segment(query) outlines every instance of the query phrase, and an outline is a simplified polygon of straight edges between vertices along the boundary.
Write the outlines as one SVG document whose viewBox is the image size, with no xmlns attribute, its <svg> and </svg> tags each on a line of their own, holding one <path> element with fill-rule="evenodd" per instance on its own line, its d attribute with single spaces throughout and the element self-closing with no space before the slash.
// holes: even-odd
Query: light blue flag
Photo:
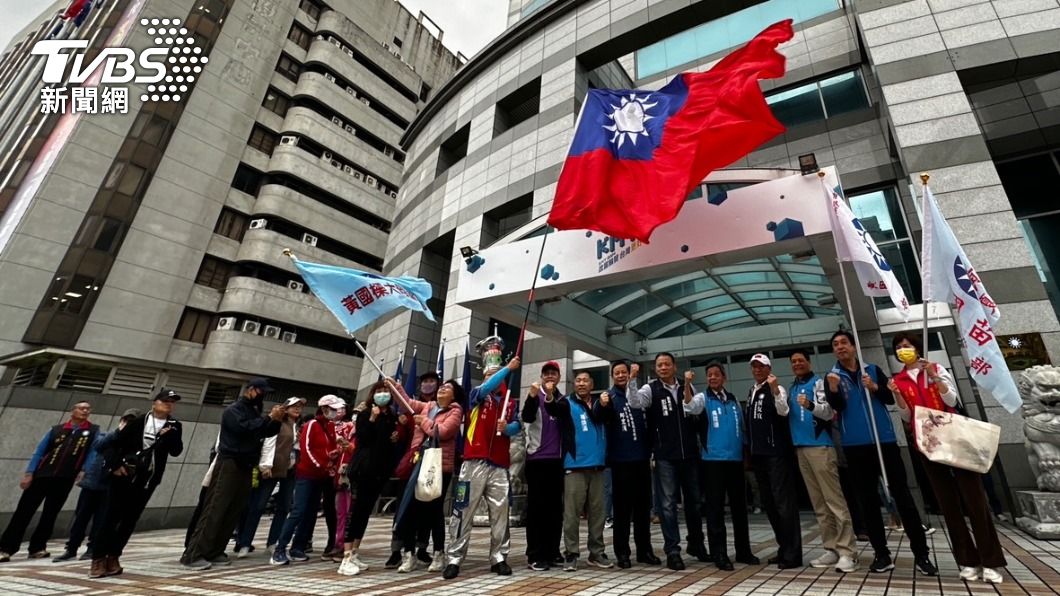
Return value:
<svg viewBox="0 0 1060 596">
<path fill-rule="evenodd" d="M 353 269 L 294 260 L 297 269 L 318 299 L 338 318 L 346 330 L 351 334 L 387 313 L 397 308 L 406 308 L 421 312 L 431 321 L 436 321 L 427 304 L 432 295 L 432 289 L 429 283 L 423 279 L 405 276 L 395 278 L 381 276 Z"/>
</svg>

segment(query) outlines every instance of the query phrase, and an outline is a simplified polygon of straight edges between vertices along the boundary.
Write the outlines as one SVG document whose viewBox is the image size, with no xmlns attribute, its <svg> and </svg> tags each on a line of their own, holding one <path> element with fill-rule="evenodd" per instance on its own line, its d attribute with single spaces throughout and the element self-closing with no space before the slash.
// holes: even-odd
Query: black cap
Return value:
<svg viewBox="0 0 1060 596">
<path fill-rule="evenodd" d="M 175 402 L 181 400 L 181 396 L 175 391 L 167 388 L 164 388 L 153 398 L 157 401 L 171 402 Z"/>
<path fill-rule="evenodd" d="M 253 378 L 247 383 L 248 388 L 256 388 L 262 391 L 267 393 L 273 391 L 273 388 L 268 384 L 268 380 L 264 378 L 259 377 L 257 378 Z"/>
<path fill-rule="evenodd" d="M 420 375 L 418 380 L 421 382 L 427 379 L 433 379 L 440 382 L 440 375 L 435 371 L 431 370 L 424 373 Z"/>
</svg>

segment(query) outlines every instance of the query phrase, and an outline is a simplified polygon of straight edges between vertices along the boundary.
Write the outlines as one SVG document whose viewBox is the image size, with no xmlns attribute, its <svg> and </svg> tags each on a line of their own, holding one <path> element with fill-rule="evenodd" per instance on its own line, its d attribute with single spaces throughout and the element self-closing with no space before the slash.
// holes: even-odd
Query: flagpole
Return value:
<svg viewBox="0 0 1060 596">
<path fill-rule="evenodd" d="M 930 302 L 927 297 L 927 291 L 924 287 L 923 266 L 923 258 L 924 242 L 922 237 L 921 262 L 922 302 L 923 314 L 922 343 L 924 351 L 921 357 L 927 359 L 927 354 L 929 351 L 929 341 L 928 318 Z M 928 198 L 927 187 L 930 175 L 926 173 L 920 173 L 920 177 L 923 186 L 922 199 L 922 218 L 926 219 L 928 212 L 928 206 L 927 202 Z"/>
<path fill-rule="evenodd" d="M 521 357 L 521 352 L 523 344 L 529 316 L 532 304 L 533 304 L 537 281 L 540 275 L 540 270 L 546 243 L 551 226 L 546 222 L 545 231 L 534 271 L 531 285 L 528 296 L 526 308 L 524 314 L 524 318 L 514 356 Z"/>
<path fill-rule="evenodd" d="M 839 270 L 852 330 L 855 340 L 856 355 L 857 355 L 860 373 L 865 374 L 864 370 L 865 361 L 863 355 L 850 295 L 848 284 L 842 262 L 839 258 L 839 250 L 837 241 L 835 237 L 835 230 L 833 230 L 833 239 L 837 253 L 836 261 Z M 871 422 L 873 438 L 879 460 L 881 475 L 883 480 L 885 496 L 889 502 L 893 500 L 890 493 L 888 476 L 885 467 L 881 444 L 879 439 L 875 416 L 868 387 L 862 382 L 864 395 Z M 817 172 L 827 199 L 829 195 L 824 179 L 826 174 L 822 169 Z"/>
</svg>

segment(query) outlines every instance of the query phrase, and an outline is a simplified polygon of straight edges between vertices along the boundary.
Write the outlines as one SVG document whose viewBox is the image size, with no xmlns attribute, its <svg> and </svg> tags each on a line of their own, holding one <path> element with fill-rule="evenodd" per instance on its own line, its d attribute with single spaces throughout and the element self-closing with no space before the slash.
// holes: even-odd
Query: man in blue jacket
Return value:
<svg viewBox="0 0 1060 596">
<path fill-rule="evenodd" d="M 831 437 L 832 408 L 825 398 L 824 381 L 813 372 L 810 362 L 810 352 L 797 348 L 789 358 L 795 379 L 789 389 L 789 422 L 800 470 L 818 521 L 825 553 L 809 563 L 816 568 L 834 567 L 837 571 L 848 573 L 857 570 L 856 542 L 850 515 L 840 484 L 837 453 Z"/>
<path fill-rule="evenodd" d="M 857 358 L 855 338 L 849 331 L 841 330 L 832 335 L 831 344 L 837 363 L 826 376 L 825 396 L 829 404 L 840 413 L 841 440 L 848 466 L 857 473 L 853 474 L 854 488 L 875 555 L 869 571 L 881 574 L 895 568 L 888 547 L 878 497 L 878 479 L 881 474 L 880 459 L 875 442 L 879 442 L 890 491 L 902 519 L 917 566 L 926 576 L 937 576 L 937 570 L 930 560 L 924 527 L 907 483 L 907 479 L 891 418 L 886 406 L 895 403 L 887 384 L 888 376 L 877 365 L 860 363 Z M 866 398 L 866 389 L 871 400 Z"/>
<path fill-rule="evenodd" d="M 651 454 L 644 412 L 630 406 L 626 396 L 630 375 L 630 365 L 624 361 L 616 361 L 611 366 L 611 376 L 613 384 L 608 393 L 614 413 L 607 424 L 607 461 L 611 470 L 614 519 L 612 544 L 618 567 L 623 569 L 632 567 L 629 539 L 632 522 L 637 562 L 652 565 L 660 565 L 661 561 L 654 552 L 651 542 L 652 482 L 650 458 Z"/>
<path fill-rule="evenodd" d="M 551 394 L 545 398 L 545 408 L 560 424 L 564 456 L 564 501 L 563 534 L 566 553 L 564 571 L 576 571 L 579 557 L 580 514 L 585 509 L 588 520 L 588 564 L 601 568 L 610 568 L 614 566 L 605 554 L 603 534 L 606 514 L 604 507 L 604 472 L 607 452 L 605 423 L 612 414 L 610 395 L 606 393 L 594 404 L 592 397 L 593 380 L 587 371 L 579 371 L 574 378 L 574 394 L 557 400 Z"/>
<path fill-rule="evenodd" d="M 740 404 L 732 393 L 725 389 L 726 373 L 720 362 L 712 362 L 705 367 L 708 389 L 693 396 L 696 410 L 702 409 L 705 415 L 702 423 L 701 480 L 706 501 L 707 531 L 710 549 L 720 570 L 731 571 L 734 567 L 728 556 L 724 507 L 727 495 L 732 521 L 737 562 L 757 566 L 761 561 L 752 553 L 749 537 L 748 511 L 746 501 L 744 457 L 745 437 L 743 416 Z M 692 391 L 691 384 L 686 384 L 686 395 Z"/>
</svg>

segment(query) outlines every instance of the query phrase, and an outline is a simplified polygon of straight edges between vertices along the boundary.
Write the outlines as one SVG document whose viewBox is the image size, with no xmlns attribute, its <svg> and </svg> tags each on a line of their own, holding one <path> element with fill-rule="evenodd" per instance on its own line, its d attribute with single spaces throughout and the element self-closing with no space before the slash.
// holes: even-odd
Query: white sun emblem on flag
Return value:
<svg viewBox="0 0 1060 596">
<path fill-rule="evenodd" d="M 636 145 L 638 136 L 650 136 L 645 127 L 645 123 L 655 117 L 648 114 L 649 109 L 656 106 L 659 102 L 646 103 L 651 99 L 651 95 L 638 98 L 634 92 L 627 97 L 622 97 L 619 106 L 612 105 L 613 112 L 606 116 L 613 121 L 613 125 L 604 125 L 603 128 L 614 133 L 610 141 L 613 145 L 617 142 L 617 148 L 621 148 L 627 136 L 631 143 Z"/>
<path fill-rule="evenodd" d="M 1008 340 L 1009 347 L 1014 349 L 1018 349 L 1022 347 L 1023 343 L 1020 338 L 1014 337 Z"/>
</svg>

